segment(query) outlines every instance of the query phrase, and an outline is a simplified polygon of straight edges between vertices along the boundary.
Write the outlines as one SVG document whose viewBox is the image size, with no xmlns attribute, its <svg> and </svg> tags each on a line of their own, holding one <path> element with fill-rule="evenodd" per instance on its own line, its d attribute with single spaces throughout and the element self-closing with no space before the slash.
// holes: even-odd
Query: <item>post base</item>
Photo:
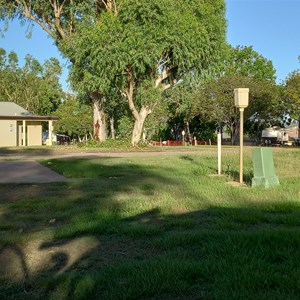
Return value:
<svg viewBox="0 0 300 300">
<path fill-rule="evenodd" d="M 258 186 L 262 186 L 266 187 L 277 186 L 279 185 L 279 180 L 275 173 L 275 171 L 272 153 L 272 149 L 270 148 L 255 148 L 257 149 L 253 149 L 253 158 L 254 176 L 252 179 L 252 185 L 253 187 Z"/>
<path fill-rule="evenodd" d="M 252 187 L 263 186 L 263 187 L 267 187 L 278 186 L 280 184 L 277 176 L 272 176 L 274 177 L 256 177 L 252 178 Z"/>
</svg>

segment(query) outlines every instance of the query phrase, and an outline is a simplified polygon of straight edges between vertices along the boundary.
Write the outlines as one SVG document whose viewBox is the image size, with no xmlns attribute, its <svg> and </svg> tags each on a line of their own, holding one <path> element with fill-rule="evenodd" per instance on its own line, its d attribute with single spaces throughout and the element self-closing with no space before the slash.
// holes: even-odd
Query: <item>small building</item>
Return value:
<svg viewBox="0 0 300 300">
<path fill-rule="evenodd" d="M 58 117 L 52 116 L 38 116 L 28 111 L 16 104 L 12 102 L 0 102 L 0 147 L 27 146 L 42 146 L 42 125 L 46 123 L 50 134 L 53 130 L 53 121 L 58 120 Z"/>
</svg>

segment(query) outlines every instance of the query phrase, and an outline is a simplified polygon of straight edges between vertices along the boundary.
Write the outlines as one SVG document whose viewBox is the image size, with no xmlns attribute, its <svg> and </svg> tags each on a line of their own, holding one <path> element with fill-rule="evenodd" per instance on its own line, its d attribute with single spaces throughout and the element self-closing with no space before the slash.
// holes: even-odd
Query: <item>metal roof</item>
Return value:
<svg viewBox="0 0 300 300">
<path fill-rule="evenodd" d="M 1 102 L 0 100 L 0 120 L 32 120 L 32 121 L 36 120 L 43 121 L 53 120 L 57 120 L 60 118 L 53 116 L 39 116 L 32 114 L 34 113 L 29 112 L 20 106 L 13 102 Z"/>
<path fill-rule="evenodd" d="M 16 120 L 37 121 L 44 121 L 55 120 L 59 120 L 59 117 L 55 116 L 37 116 L 33 115 L 25 116 L 1 116 L 0 114 L 0 120 Z"/>
<path fill-rule="evenodd" d="M 23 116 L 34 115 L 34 114 L 29 112 L 20 106 L 13 102 L 0 102 L 0 116 Z"/>
</svg>

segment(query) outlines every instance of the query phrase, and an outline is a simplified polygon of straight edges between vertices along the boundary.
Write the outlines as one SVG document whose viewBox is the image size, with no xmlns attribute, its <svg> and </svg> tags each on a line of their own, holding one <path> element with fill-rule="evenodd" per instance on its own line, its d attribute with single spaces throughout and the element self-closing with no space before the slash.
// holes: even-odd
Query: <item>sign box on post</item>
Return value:
<svg viewBox="0 0 300 300">
<path fill-rule="evenodd" d="M 253 160 L 254 176 L 252 179 L 252 185 L 253 187 L 258 186 L 270 187 L 279 185 L 279 180 L 277 176 L 275 175 L 275 171 L 272 153 L 272 149 L 270 148 L 255 148 L 257 149 L 253 149 Z"/>
</svg>

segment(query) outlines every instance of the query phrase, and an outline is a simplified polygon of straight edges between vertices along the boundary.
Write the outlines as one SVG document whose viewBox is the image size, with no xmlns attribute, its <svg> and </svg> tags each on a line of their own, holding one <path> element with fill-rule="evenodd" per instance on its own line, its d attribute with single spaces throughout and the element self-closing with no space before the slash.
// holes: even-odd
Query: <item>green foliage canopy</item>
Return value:
<svg viewBox="0 0 300 300">
<path fill-rule="evenodd" d="M 233 47 L 229 46 L 224 64 L 223 76 L 227 76 L 231 77 L 236 75 L 244 77 L 250 77 L 259 80 L 270 81 L 275 83 L 276 77 L 276 71 L 274 68 L 273 63 L 254 50 L 252 46 L 241 46 Z"/>
<path fill-rule="evenodd" d="M 111 0 L 87 0 L 83 1 L 79 0 L 21 0 L 23 1 L 15 0 L 0 0 L 0 20 L 4 20 L 6 22 L 11 19 L 19 19 L 22 24 L 28 23 L 28 35 L 31 36 L 31 27 L 35 24 L 40 26 L 53 38 L 57 45 L 59 45 L 60 41 L 69 37 L 76 30 L 77 24 L 81 22 L 83 18 L 93 19 L 104 10 L 108 9 L 107 4 Z M 7 28 L 3 27 L 2 32 Z"/>
<path fill-rule="evenodd" d="M 30 55 L 25 56 L 25 65 L 21 68 L 18 64 L 18 58 L 15 52 L 11 52 L 7 55 L 5 50 L 0 48 L 0 82 L 1 86 L 0 95 L 0 101 L 8 101 L 16 103 L 28 110 L 40 115 L 48 115 L 56 109 L 64 96 L 59 80 L 59 76 L 61 73 L 61 68 L 59 62 L 56 58 L 51 58 L 42 65 L 34 58 Z"/>
<path fill-rule="evenodd" d="M 284 105 L 285 109 L 285 113 L 287 113 L 291 116 L 297 120 L 300 120 L 300 72 L 299 70 L 295 70 L 289 74 L 284 83 L 284 88 L 283 101 L 282 105 Z"/>
<path fill-rule="evenodd" d="M 192 69 L 205 70 L 214 63 L 218 63 L 225 40 L 224 1 L 201 1 L 197 0 L 189 1 L 156 0 L 149 1 L 129 0 L 123 0 L 117 15 L 110 12 L 103 13 L 95 24 L 87 27 L 85 22 L 70 44 L 68 42 L 66 48 L 76 63 L 72 70 L 72 79 L 78 82 L 83 76 L 82 87 L 96 89 L 101 92 L 105 91 L 112 81 L 116 81 L 122 85 L 126 85 L 131 72 L 137 84 L 145 80 L 180 79 L 183 74 Z"/>
<path fill-rule="evenodd" d="M 60 118 L 56 123 L 56 128 L 58 132 L 63 133 L 76 138 L 81 139 L 89 132 L 92 132 L 92 116 L 91 111 L 92 109 L 90 105 L 85 104 L 81 103 L 73 96 L 69 95 L 65 100 L 58 108 L 54 114 Z"/>
</svg>

